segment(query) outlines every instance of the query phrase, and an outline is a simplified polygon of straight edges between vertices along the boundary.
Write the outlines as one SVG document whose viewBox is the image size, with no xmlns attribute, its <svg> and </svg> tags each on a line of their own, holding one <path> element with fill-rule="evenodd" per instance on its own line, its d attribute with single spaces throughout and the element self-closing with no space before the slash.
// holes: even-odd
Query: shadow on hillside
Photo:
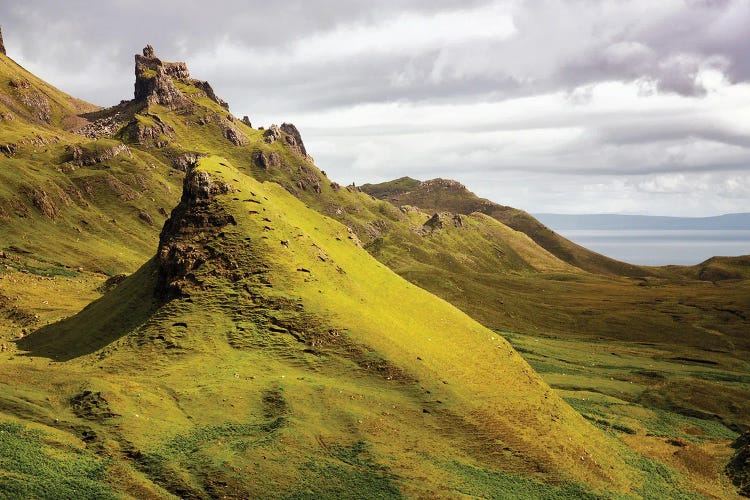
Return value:
<svg viewBox="0 0 750 500">
<path fill-rule="evenodd" d="M 87 306 L 78 314 L 42 328 L 21 339 L 17 343 L 18 349 L 27 352 L 23 355 L 49 358 L 59 362 L 71 360 L 94 352 L 110 344 L 147 321 L 157 306 L 153 293 L 156 281 L 157 269 L 155 259 L 151 259 L 113 290 Z"/>
</svg>

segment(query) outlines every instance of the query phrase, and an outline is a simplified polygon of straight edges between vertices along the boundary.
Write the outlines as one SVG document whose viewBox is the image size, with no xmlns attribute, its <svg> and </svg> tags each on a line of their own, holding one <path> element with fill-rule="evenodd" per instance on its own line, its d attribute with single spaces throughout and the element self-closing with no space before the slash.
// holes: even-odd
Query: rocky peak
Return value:
<svg viewBox="0 0 750 500">
<path fill-rule="evenodd" d="M 157 297 L 163 300 L 189 296 L 191 287 L 198 285 L 194 272 L 196 268 L 211 258 L 211 250 L 206 243 L 219 234 L 224 226 L 235 223 L 234 218 L 213 202 L 216 196 L 235 190 L 232 186 L 212 177 L 208 172 L 194 168 L 189 170 L 184 180 L 182 198 L 161 231 L 159 247 L 157 255 L 159 266 L 158 282 L 156 292 Z"/>
<path fill-rule="evenodd" d="M 136 79 L 134 97 L 136 101 L 142 101 L 148 104 L 159 104 L 174 109 L 190 106 L 191 102 L 178 91 L 173 82 L 175 80 L 192 85 L 200 89 L 211 99 L 228 110 L 228 104 L 216 95 L 207 81 L 196 80 L 191 78 L 186 63 L 182 62 L 165 62 L 156 57 L 154 49 L 151 45 L 147 45 L 140 54 L 135 54 L 135 73 Z"/>
<path fill-rule="evenodd" d="M 6 51 L 3 40 L 2 33 L 2 29 L 0 26 L 0 53 L 3 53 L 1 54 L 6 55 Z"/>
</svg>

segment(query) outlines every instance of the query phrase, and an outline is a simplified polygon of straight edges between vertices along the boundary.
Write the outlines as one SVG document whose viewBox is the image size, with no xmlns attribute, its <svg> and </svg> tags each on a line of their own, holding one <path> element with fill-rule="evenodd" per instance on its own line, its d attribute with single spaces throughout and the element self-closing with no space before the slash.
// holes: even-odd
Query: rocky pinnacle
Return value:
<svg viewBox="0 0 750 500">
<path fill-rule="evenodd" d="M 2 33 L 2 29 L 0 26 L 0 53 L 3 53 L 1 54 L 6 55 L 6 51 L 3 40 Z"/>
</svg>

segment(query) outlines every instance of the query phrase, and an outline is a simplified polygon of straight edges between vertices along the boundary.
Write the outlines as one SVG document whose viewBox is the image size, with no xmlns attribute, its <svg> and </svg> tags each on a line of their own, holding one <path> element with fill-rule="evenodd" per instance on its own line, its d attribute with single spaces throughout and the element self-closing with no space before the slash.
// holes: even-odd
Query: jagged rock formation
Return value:
<svg viewBox="0 0 750 500">
<path fill-rule="evenodd" d="M 189 102 L 180 93 L 174 85 L 171 78 L 190 78 L 185 63 L 164 63 L 154 55 L 154 51 L 152 45 L 147 45 L 143 50 L 143 55 L 135 54 L 135 72 L 136 78 L 134 96 L 135 101 L 144 101 L 147 105 L 158 104 L 173 109 L 187 106 Z"/>
<path fill-rule="evenodd" d="M 190 100 L 184 97 L 174 85 L 173 79 L 192 85 L 203 91 L 207 97 L 228 109 L 228 104 L 217 96 L 207 81 L 192 79 L 186 64 L 182 62 L 165 62 L 156 57 L 152 45 L 147 45 L 143 50 L 142 55 L 135 54 L 135 68 L 136 78 L 134 96 L 135 101 L 144 101 L 148 104 L 160 104 L 172 109 L 176 109 L 191 105 Z"/>
<path fill-rule="evenodd" d="M 6 50 L 4 44 L 2 33 L 2 27 L 0 27 L 0 53 L 4 54 L 2 55 L 7 55 L 6 52 Z"/>
<path fill-rule="evenodd" d="M 288 143 L 292 149 L 297 151 L 303 156 L 307 157 L 308 156 L 303 142 L 300 134 L 297 128 L 293 124 L 289 123 L 283 123 L 280 128 L 284 132 L 287 134 L 286 139 Z"/>
<path fill-rule="evenodd" d="M 216 206 L 212 206 L 213 197 L 232 191 L 232 186 L 213 179 L 204 171 L 191 170 L 184 179 L 182 199 L 166 222 L 161 233 L 157 257 L 160 266 L 156 292 L 157 297 L 163 300 L 189 296 L 188 287 L 199 285 L 192 271 L 211 258 L 217 258 L 206 243 L 214 239 L 224 226 L 235 223 L 233 216 Z"/>
</svg>

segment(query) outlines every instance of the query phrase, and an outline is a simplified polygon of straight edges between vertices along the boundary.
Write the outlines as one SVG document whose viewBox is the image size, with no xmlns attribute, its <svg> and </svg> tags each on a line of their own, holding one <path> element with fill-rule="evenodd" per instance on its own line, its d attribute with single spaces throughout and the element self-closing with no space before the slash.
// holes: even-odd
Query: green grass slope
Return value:
<svg viewBox="0 0 750 500">
<path fill-rule="evenodd" d="M 322 493 L 356 497 L 435 496 L 494 491 L 492 484 L 505 485 L 507 493 L 534 498 L 534 490 L 580 495 L 587 489 L 627 492 L 639 484 L 638 472 L 623 461 L 624 450 L 615 440 L 594 428 L 550 390 L 506 341 L 445 302 L 403 280 L 365 252 L 346 227 L 311 210 L 276 184 L 259 182 L 237 170 L 225 159 L 212 157 L 202 160 L 186 179 L 185 196 L 163 231 L 159 254 L 134 275 L 78 315 L 28 336 L 20 345 L 36 362 L 16 357 L 5 372 L 31 383 L 44 356 L 54 360 L 47 383 L 60 385 L 70 404 L 57 410 L 85 416 L 95 435 L 88 447 L 99 447 L 118 462 L 132 460 L 132 476 L 144 477 L 174 494 L 185 496 L 264 496 L 306 496 Z"/>
<path fill-rule="evenodd" d="M 364 184 L 361 189 L 377 198 L 387 200 L 398 206 L 405 205 L 413 205 L 429 211 L 446 211 L 460 214 L 483 213 L 518 231 L 527 235 L 540 246 L 563 261 L 588 272 L 624 276 L 645 276 L 652 273 L 640 267 L 617 261 L 587 249 L 570 241 L 554 232 L 527 213 L 521 210 L 497 204 L 477 196 L 455 181 L 441 179 L 419 182 L 407 177 L 379 184 Z"/>
</svg>

